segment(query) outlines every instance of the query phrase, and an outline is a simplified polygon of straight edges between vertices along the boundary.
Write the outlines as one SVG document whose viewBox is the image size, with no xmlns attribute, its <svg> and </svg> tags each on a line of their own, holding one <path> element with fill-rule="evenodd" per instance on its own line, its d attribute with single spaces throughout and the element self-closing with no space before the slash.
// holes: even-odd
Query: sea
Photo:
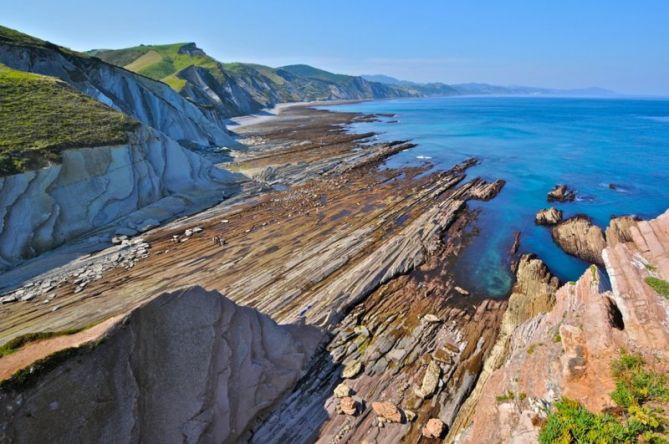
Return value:
<svg viewBox="0 0 669 444">
<path fill-rule="evenodd" d="M 377 141 L 410 140 L 418 145 L 387 160 L 385 167 L 392 168 L 425 164 L 432 170 L 447 169 L 471 156 L 480 159 L 480 164 L 468 170 L 468 178 L 505 179 L 506 185 L 497 197 L 487 202 L 470 201 L 469 207 L 478 210 L 477 234 L 456 264 L 457 279 L 464 286 L 482 295 L 501 297 L 508 295 L 513 282 L 508 254 L 516 231 L 521 233 L 521 252 L 537 254 L 562 281 L 576 280 L 589 265 L 563 252 L 552 240 L 549 228 L 535 225 L 534 216 L 538 210 L 553 205 L 564 211 L 565 218 L 579 214 L 585 214 L 604 229 L 612 216 L 632 214 L 644 218 L 654 218 L 669 208 L 669 99 L 612 99 L 533 97 L 494 97 L 486 96 L 384 100 L 323 107 L 336 111 L 390 114 L 377 122 L 352 124 L 350 130 L 356 132 L 375 131 Z M 576 202 L 548 204 L 546 194 L 557 184 L 566 184 L 577 192 Z"/>
</svg>

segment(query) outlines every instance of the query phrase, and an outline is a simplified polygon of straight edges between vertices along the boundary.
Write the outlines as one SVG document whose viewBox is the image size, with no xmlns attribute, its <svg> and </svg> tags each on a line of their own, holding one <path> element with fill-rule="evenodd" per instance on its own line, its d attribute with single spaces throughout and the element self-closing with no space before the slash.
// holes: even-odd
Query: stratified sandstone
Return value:
<svg viewBox="0 0 669 444">
<path fill-rule="evenodd" d="M 603 230 L 594 224 L 586 216 L 575 216 L 560 223 L 552 228 L 551 232 L 553 239 L 564 251 L 585 261 L 599 265 L 603 265 L 602 252 L 606 245 Z"/>
<path fill-rule="evenodd" d="M 589 267 L 577 282 L 565 284 L 557 291 L 555 306 L 546 313 L 527 318 L 511 331 L 508 341 L 508 357 L 495 365 L 485 365 L 495 369 L 486 377 L 481 377 L 474 392 L 479 395 L 460 414 L 447 440 L 463 443 L 498 442 L 535 443 L 546 412 L 557 399 L 566 397 L 580 402 L 591 411 L 596 412 L 615 406 L 609 396 L 615 385 L 610 366 L 622 349 L 639 354 L 660 372 L 666 372 L 669 367 L 669 331 L 666 327 L 669 317 L 669 301 L 657 293 L 643 281 L 647 276 L 655 276 L 664 280 L 669 280 L 669 211 L 652 221 L 637 221 L 631 218 L 612 221 L 609 231 L 619 233 L 611 237 L 602 254 L 605 265 L 605 274 L 595 267 Z"/>
<path fill-rule="evenodd" d="M 253 309 L 238 306 L 218 293 L 196 288 L 161 295 L 133 312 L 102 336 L 85 345 L 55 355 L 25 380 L 14 378 L 4 382 L 0 391 L 0 442 L 174 442 L 235 442 L 257 415 L 275 403 L 301 376 L 321 337 L 321 333 L 313 327 L 281 326 Z M 48 342 L 29 345 L 33 348 L 46 347 Z"/>
<path fill-rule="evenodd" d="M 535 223 L 539 225 L 554 225 L 558 223 L 562 220 L 562 211 L 552 207 L 543 209 L 538 212 L 535 217 Z"/>
</svg>

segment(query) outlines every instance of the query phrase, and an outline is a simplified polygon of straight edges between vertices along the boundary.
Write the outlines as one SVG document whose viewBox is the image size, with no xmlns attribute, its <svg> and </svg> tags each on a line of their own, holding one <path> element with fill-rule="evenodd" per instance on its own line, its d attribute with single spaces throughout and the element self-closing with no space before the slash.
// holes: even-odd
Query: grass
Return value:
<svg viewBox="0 0 669 444">
<path fill-rule="evenodd" d="M 509 390 L 510 391 L 508 391 L 502 395 L 500 395 L 496 396 L 496 399 L 497 403 L 502 403 L 514 400 L 515 398 L 515 394 L 514 392 Z"/>
<path fill-rule="evenodd" d="M 669 282 L 663 280 L 655 277 L 645 277 L 645 282 L 659 294 L 669 299 Z"/>
<path fill-rule="evenodd" d="M 16 337 L 1 346 L 0 347 L 0 357 L 6 356 L 15 352 L 27 344 L 33 342 L 54 337 L 70 335 L 78 333 L 84 330 L 86 327 L 76 328 L 60 331 L 53 331 L 30 333 Z"/>
<path fill-rule="evenodd" d="M 68 148 L 123 144 L 128 141 L 128 132 L 133 130 L 140 124 L 129 117 L 112 109 L 77 91 L 55 78 L 19 71 L 0 65 L 0 176 L 15 174 L 30 169 L 38 168 L 60 160 L 60 152 Z"/>
<path fill-rule="evenodd" d="M 0 42 L 4 42 L 16 45 L 38 47 L 44 47 L 54 49 L 65 54 L 75 55 L 79 57 L 86 57 L 86 55 L 54 44 L 50 42 L 39 39 L 4 26 L 0 26 Z"/>
<path fill-rule="evenodd" d="M 612 372 L 616 381 L 616 387 L 610 396 L 619 408 L 620 412 L 615 415 L 607 413 L 592 413 L 577 401 L 563 398 L 554 404 L 539 435 L 539 440 L 541 444 L 596 443 L 633 443 L 637 442 L 654 443 L 666 443 L 666 425 L 665 412 L 657 406 L 669 401 L 669 380 L 666 375 L 657 374 L 647 369 L 641 355 L 624 353 L 612 363 Z"/>
<path fill-rule="evenodd" d="M 61 350 L 35 362 L 31 365 L 14 373 L 12 376 L 7 379 L 0 381 L 0 392 L 21 391 L 33 386 L 43 375 L 58 367 L 62 363 L 81 354 L 89 351 L 102 344 L 105 340 L 104 337 L 95 341 L 76 347 L 72 347 Z"/>
<path fill-rule="evenodd" d="M 543 343 L 536 343 L 531 345 L 530 345 L 527 350 L 527 354 L 531 355 L 532 354 L 536 351 L 537 347 L 539 347 L 543 345 Z"/>
<path fill-rule="evenodd" d="M 205 68 L 218 80 L 223 82 L 225 78 L 221 64 L 214 59 L 206 55 L 191 55 L 178 52 L 188 43 L 177 43 L 165 45 L 142 45 L 130 48 L 117 50 L 96 50 L 88 53 L 94 55 L 109 63 L 124 67 L 129 70 L 166 83 L 179 92 L 187 82 L 178 78 L 177 74 L 182 70 L 193 65 Z"/>
</svg>

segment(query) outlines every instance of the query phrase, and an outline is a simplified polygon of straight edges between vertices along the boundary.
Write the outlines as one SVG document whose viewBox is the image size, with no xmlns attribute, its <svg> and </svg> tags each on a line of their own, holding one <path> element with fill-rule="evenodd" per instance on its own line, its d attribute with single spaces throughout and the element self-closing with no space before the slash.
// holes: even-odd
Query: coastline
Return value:
<svg viewBox="0 0 669 444">
<path fill-rule="evenodd" d="M 245 127 L 257 125 L 271 120 L 277 117 L 283 111 L 295 107 L 313 107 L 326 105 L 330 105 L 334 106 L 338 105 L 360 103 L 369 99 L 363 100 L 340 100 L 322 101 L 300 102 L 286 102 L 277 104 L 270 108 L 265 108 L 259 112 L 254 114 L 240 116 L 227 119 L 226 124 L 227 131 L 233 131 L 241 129 Z"/>
<path fill-rule="evenodd" d="M 459 405 L 474 381 L 468 372 L 481 366 L 492 345 L 505 303 L 463 290 L 449 269 L 469 240 L 468 227 L 476 217 L 466 208 L 468 199 L 492 199 L 502 185 L 475 178 L 465 181 L 465 171 L 477 162 L 471 160 L 444 171 L 426 173 L 426 165 L 402 169 L 379 168 L 389 156 L 413 146 L 406 142 L 368 144 L 371 134 L 351 134 L 343 129 L 346 124 L 375 116 L 317 110 L 304 105 L 282 108 L 280 117 L 241 127 L 243 137 L 257 141 L 231 166 L 254 172 L 252 181 L 262 191 L 248 198 L 222 204 L 146 232 L 129 241 L 121 250 L 132 252 L 131 259 L 119 254 L 119 247 L 101 251 L 60 275 L 18 290 L 23 293 L 49 286 L 48 290 L 29 300 L 0 305 L 0 342 L 42 331 L 58 332 L 83 328 L 112 319 L 121 319 L 165 291 L 196 285 L 220 292 L 235 303 L 253 307 L 281 324 L 303 324 L 320 329 L 327 339 L 310 362 L 317 363 L 294 390 L 303 401 L 290 407 L 312 426 L 299 430 L 275 429 L 271 417 L 254 431 L 255 436 L 278 436 L 299 440 L 302 433 L 314 434 L 320 428 L 324 436 L 338 433 L 347 417 L 334 414 L 336 403 L 331 396 L 343 366 L 358 362 L 369 371 L 355 383 L 354 390 L 369 401 L 392 398 L 398 405 L 414 397 L 410 381 L 420 384 L 424 363 L 414 358 L 436 349 L 442 349 L 449 357 L 449 389 L 439 393 L 443 401 Z M 66 335 L 27 344 L 34 359 L 72 346 L 78 337 Z M 300 391 L 325 378 L 329 387 L 316 393 Z M 414 408 L 421 420 L 429 418 L 431 407 L 418 403 Z M 391 341 L 390 331 L 403 331 L 412 343 Z M 357 437 L 376 426 L 369 420 L 351 432 Z M 321 422 L 322 410 L 311 408 L 314 402 L 326 407 L 330 420 Z M 388 353 L 398 356 L 394 371 L 389 372 L 390 361 L 381 358 Z M 369 332 L 364 336 L 349 336 L 346 332 L 352 329 Z M 407 437 L 421 434 L 417 426 L 404 431 Z M 99 341 L 113 326 L 94 337 L 87 340 Z M 280 408 L 274 412 L 280 418 L 284 410 Z M 19 368 L 2 370 L 7 375 Z"/>
</svg>

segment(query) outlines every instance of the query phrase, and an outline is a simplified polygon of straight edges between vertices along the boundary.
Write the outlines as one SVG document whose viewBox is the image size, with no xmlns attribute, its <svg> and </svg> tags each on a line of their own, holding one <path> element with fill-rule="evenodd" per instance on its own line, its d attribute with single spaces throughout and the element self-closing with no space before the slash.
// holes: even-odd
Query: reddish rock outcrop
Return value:
<svg viewBox="0 0 669 444">
<path fill-rule="evenodd" d="M 441 438 L 446 430 L 446 425 L 440 419 L 436 418 L 430 418 L 422 430 L 422 435 L 427 438 L 431 438 L 435 439 L 437 438 Z"/>
<path fill-rule="evenodd" d="M 599 412 L 614 405 L 609 394 L 616 387 L 611 371 L 611 362 L 618 357 L 621 349 L 640 354 L 658 370 L 666 372 L 669 367 L 669 301 L 645 283 L 645 277 L 652 276 L 665 280 L 669 280 L 669 211 L 652 221 L 639 221 L 629 218 L 612 220 L 608 232 L 613 234 L 602 254 L 606 275 L 594 266 L 588 269 L 577 282 L 565 284 L 556 293 L 555 306 L 547 312 L 521 320 L 506 338 L 508 353 L 505 359 L 499 360 L 493 350 L 485 366 L 491 372 L 482 374 L 470 400 L 461 411 L 446 441 L 464 443 L 495 442 L 535 443 L 547 411 L 556 400 L 565 397 L 578 401 L 591 411 Z M 505 341 L 501 334 L 498 343 Z"/>
<path fill-rule="evenodd" d="M 372 408 L 375 413 L 378 417 L 382 418 L 387 421 L 391 422 L 398 423 L 402 422 L 402 413 L 400 409 L 394 404 L 387 401 L 381 402 L 372 402 Z"/>
</svg>

